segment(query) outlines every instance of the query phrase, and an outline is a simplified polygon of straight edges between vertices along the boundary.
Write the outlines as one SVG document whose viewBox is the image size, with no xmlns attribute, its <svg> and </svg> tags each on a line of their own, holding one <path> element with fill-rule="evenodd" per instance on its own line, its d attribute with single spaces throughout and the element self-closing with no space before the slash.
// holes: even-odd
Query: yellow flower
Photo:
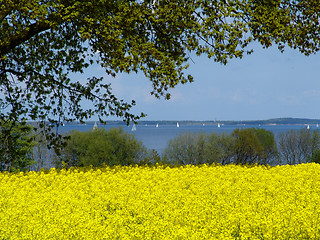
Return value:
<svg viewBox="0 0 320 240">
<path fill-rule="evenodd" d="M 197 166 L 190 165 L 172 168 L 167 166 L 106 167 L 98 169 L 87 169 L 75 168 L 68 170 L 60 170 L 52 169 L 47 172 L 33 172 L 13 174 L 0 173 L 0 239 L 199 239 L 320 239 L 320 233 L 320 164 L 302 164 L 294 166 L 265 167 L 261 166 L 248 167 L 232 165 L 224 166 L 205 165 Z"/>
</svg>

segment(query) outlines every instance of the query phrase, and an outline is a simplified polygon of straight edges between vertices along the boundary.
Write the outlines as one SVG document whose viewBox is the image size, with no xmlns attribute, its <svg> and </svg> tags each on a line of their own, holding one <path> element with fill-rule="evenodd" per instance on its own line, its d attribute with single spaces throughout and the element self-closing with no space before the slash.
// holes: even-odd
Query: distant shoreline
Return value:
<svg viewBox="0 0 320 240">
<path fill-rule="evenodd" d="M 152 120 L 143 120 L 137 121 L 138 125 L 174 125 L 178 122 L 183 125 L 215 125 L 219 124 L 226 125 L 237 125 L 241 126 L 248 125 L 263 125 L 267 126 L 286 125 L 315 125 L 320 124 L 320 119 L 295 118 L 273 118 L 275 119 L 259 120 L 245 120 L 241 121 L 225 120 L 226 121 L 220 120 L 195 121 L 191 120 L 158 120 L 160 121 Z M 112 121 L 106 121 L 106 125 L 125 125 L 127 124 L 120 120 L 116 120 Z M 98 121 L 87 121 L 83 124 L 93 124 Z M 81 124 L 75 122 L 65 124 Z"/>
</svg>

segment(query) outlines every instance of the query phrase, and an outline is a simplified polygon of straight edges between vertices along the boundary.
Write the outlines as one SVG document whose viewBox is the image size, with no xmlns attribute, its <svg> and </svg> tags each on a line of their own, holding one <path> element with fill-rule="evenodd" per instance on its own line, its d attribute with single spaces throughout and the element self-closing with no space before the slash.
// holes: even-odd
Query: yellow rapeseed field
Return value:
<svg viewBox="0 0 320 240">
<path fill-rule="evenodd" d="M 302 164 L 301 165 L 268 167 L 258 166 L 248 167 L 231 165 L 225 166 L 192 165 L 179 167 L 158 166 L 150 167 L 107 167 L 89 170 L 75 169 L 58 171 L 52 168 L 49 172 L 33 172 L 13 174 L 0 172 L 0 239 L 169 239 L 312 239 L 320 239 L 320 164 Z"/>
</svg>

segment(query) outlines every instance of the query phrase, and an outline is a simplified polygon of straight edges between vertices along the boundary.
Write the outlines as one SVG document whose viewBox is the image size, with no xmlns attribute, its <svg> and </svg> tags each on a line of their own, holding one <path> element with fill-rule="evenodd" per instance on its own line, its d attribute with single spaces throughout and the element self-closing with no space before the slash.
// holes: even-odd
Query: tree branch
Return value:
<svg viewBox="0 0 320 240">
<path fill-rule="evenodd" d="M 21 33 L 15 35 L 10 37 L 8 43 L 1 46 L 0 52 L 0 56 L 2 56 L 8 53 L 13 49 L 24 42 L 25 42 L 34 36 L 38 34 L 51 28 L 50 24 L 47 23 L 43 21 L 39 21 L 41 22 L 37 22 L 26 27 L 25 30 L 21 31 Z"/>
</svg>

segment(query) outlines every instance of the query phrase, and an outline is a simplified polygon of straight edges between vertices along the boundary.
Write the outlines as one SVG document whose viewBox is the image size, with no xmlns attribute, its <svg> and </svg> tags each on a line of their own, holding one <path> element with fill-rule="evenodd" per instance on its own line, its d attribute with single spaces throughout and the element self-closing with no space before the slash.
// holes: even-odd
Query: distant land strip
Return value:
<svg viewBox="0 0 320 240">
<path fill-rule="evenodd" d="M 163 125 L 174 125 L 178 122 L 183 125 L 215 125 L 219 124 L 228 125 L 265 125 L 313 125 L 320 124 L 320 119 L 295 118 L 273 118 L 275 119 L 261 120 L 244 120 L 240 121 L 228 120 L 222 121 L 224 120 L 207 120 L 203 121 L 181 120 L 163 120 L 155 121 L 157 120 L 139 121 L 136 123 L 139 125 L 157 125 L 155 124 Z M 106 125 L 125 125 L 125 123 L 121 121 L 115 121 L 106 121 Z M 92 124 L 96 121 L 87 121 L 86 123 Z M 73 123 L 68 123 L 71 124 Z"/>
</svg>

